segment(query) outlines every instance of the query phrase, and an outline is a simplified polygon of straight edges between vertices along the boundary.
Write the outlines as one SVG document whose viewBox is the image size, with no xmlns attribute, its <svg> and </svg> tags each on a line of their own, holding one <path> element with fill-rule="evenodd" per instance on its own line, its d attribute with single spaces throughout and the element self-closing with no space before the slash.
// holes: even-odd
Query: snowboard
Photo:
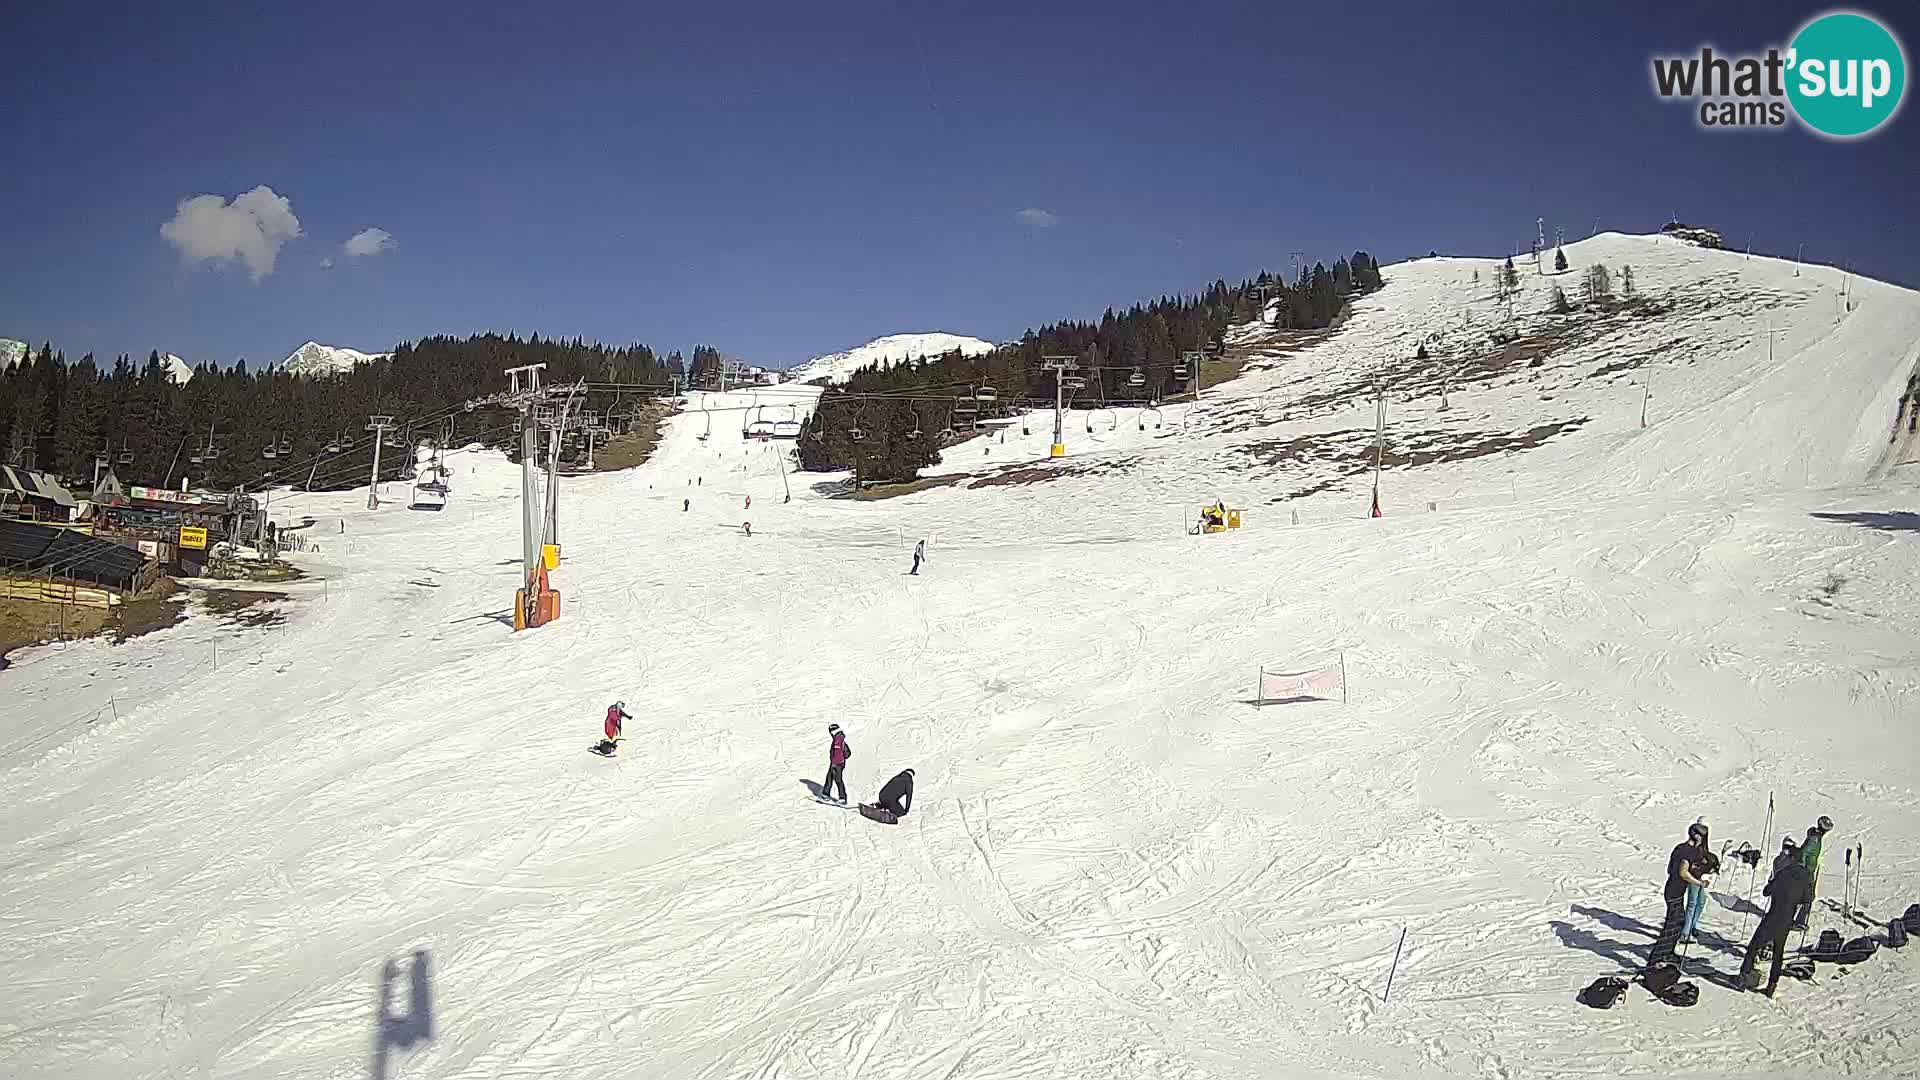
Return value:
<svg viewBox="0 0 1920 1080">
<path fill-rule="evenodd" d="M 890 811 L 871 804 L 860 804 L 858 810 L 861 815 L 871 820 L 881 823 L 890 825 L 897 824 L 898 817 Z"/>
</svg>

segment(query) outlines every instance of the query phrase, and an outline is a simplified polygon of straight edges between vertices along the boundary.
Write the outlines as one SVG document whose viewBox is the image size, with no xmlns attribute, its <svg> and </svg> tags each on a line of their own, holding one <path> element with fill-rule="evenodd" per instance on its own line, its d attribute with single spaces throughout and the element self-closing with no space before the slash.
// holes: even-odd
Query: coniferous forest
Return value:
<svg viewBox="0 0 1920 1080">
<path fill-rule="evenodd" d="M 678 352 L 661 358 L 646 346 L 615 348 L 581 342 L 487 334 L 464 338 L 432 337 L 399 346 L 391 356 L 330 377 L 305 377 L 274 371 L 250 372 L 244 362 L 225 370 L 202 364 L 185 384 L 173 382 L 156 352 L 139 365 L 124 355 L 103 366 L 91 354 L 71 361 L 47 344 L 0 375 L 0 453 L 8 463 L 49 472 L 83 487 L 92 480 L 96 455 L 104 455 L 124 483 L 176 487 L 182 477 L 207 488 L 258 487 L 272 470 L 274 482 L 303 483 L 311 475 L 315 489 L 363 484 L 368 476 L 369 417 L 379 413 L 396 418 L 398 442 L 410 443 L 407 422 L 438 418 L 416 433 L 444 437 L 449 412 L 457 444 L 475 440 L 507 448 L 517 437 L 513 415 L 499 409 L 462 410 L 462 402 L 508 389 L 505 368 L 545 362 L 544 383 L 567 384 L 577 380 L 668 387 L 683 365 Z M 592 391 L 584 407 L 603 412 L 617 400 L 614 391 Z M 383 473 L 399 474 L 406 455 L 395 453 L 383 460 Z M 327 453 L 327 446 L 357 444 L 352 452 Z M 298 476 L 276 470 L 281 464 L 298 464 Z"/>
<path fill-rule="evenodd" d="M 0 461 L 53 474 L 84 490 L 102 457 L 124 483 L 221 489 L 275 482 L 338 488 L 366 482 L 369 416 L 393 415 L 402 445 L 415 433 L 445 437 L 450 417 L 454 441 L 513 447 L 515 419 L 502 409 L 462 410 L 462 402 L 508 389 L 505 368 L 544 363 L 545 384 L 595 383 L 668 388 L 677 376 L 698 384 L 722 365 L 721 353 L 708 345 L 694 348 L 690 365 L 677 351 L 662 357 L 650 348 L 490 333 L 462 338 L 439 336 L 399 345 L 391 356 L 322 378 L 203 364 L 185 384 L 174 382 L 157 352 L 139 362 L 124 354 L 105 364 L 90 354 L 71 360 L 48 343 L 0 374 Z M 1185 388 L 1179 373 L 1184 352 L 1218 349 L 1224 330 L 1271 307 L 1275 324 L 1308 330 L 1331 324 L 1349 294 L 1380 286 L 1379 265 L 1363 251 L 1285 283 L 1265 273 L 1234 286 L 1218 280 L 1197 296 L 1169 297 L 1104 314 L 1098 322 L 1063 321 L 1026 333 L 1020 341 L 972 358 L 954 354 L 855 374 L 847 385 L 826 389 L 798 447 L 802 467 L 816 470 L 854 468 L 864 480 L 906 480 L 937 460 L 942 435 L 1053 395 L 1052 376 L 1041 370 L 1042 355 L 1072 355 L 1086 372 L 1075 402 L 1158 400 Z M 601 413 L 639 398 L 609 389 L 589 391 L 584 409 Z M 997 398 L 960 413 L 954 406 L 984 386 Z M 394 454 L 382 472 L 398 475 L 406 455 Z"/>
<path fill-rule="evenodd" d="M 1256 318 L 1270 305 L 1273 324 L 1302 330 L 1330 326 L 1351 294 L 1377 289 L 1382 283 L 1377 261 L 1362 251 L 1329 267 L 1317 264 L 1292 285 L 1264 273 L 1235 286 L 1219 280 L 1195 297 L 1167 297 L 1120 312 L 1108 308 L 1098 323 L 1065 321 L 1027 332 L 1020 341 L 971 358 L 958 353 L 856 372 L 844 386 L 826 388 L 798 445 L 802 467 L 813 470 L 853 469 L 862 481 L 906 481 L 939 460 L 939 445 L 981 420 L 1004 417 L 1024 407 L 1054 400 L 1054 376 L 1042 368 L 1042 356 L 1070 355 L 1077 360 L 1087 384 L 1073 392 L 1073 403 L 1158 401 L 1182 391 L 1187 384 L 1180 374 L 1183 353 L 1217 351 L 1227 327 Z M 982 388 L 993 390 L 992 403 L 966 400 Z M 1145 376 L 1141 386 L 1132 383 L 1135 372 Z"/>
</svg>

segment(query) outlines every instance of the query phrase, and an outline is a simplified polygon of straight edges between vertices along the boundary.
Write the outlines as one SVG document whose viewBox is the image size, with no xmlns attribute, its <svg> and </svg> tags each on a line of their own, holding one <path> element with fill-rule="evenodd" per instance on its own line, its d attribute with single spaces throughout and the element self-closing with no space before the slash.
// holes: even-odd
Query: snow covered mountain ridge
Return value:
<svg viewBox="0 0 1920 1080">
<path fill-rule="evenodd" d="M 194 375 L 193 366 L 177 355 L 170 353 L 161 354 L 161 362 L 169 379 L 179 385 L 184 385 L 191 381 Z"/>
<path fill-rule="evenodd" d="M 969 356 L 978 356 L 995 348 L 993 343 L 977 338 L 941 332 L 888 334 L 846 351 L 819 356 L 790 369 L 789 381 L 802 382 L 825 378 L 834 383 L 845 383 L 858 370 L 868 367 L 894 364 L 910 359 L 938 356 L 957 350 Z"/>
<path fill-rule="evenodd" d="M 350 371 L 361 364 L 390 357 L 391 353 L 372 354 L 349 348 L 321 344 L 315 341 L 309 341 L 298 348 L 275 368 L 291 374 L 315 377 L 330 376 Z"/>
<path fill-rule="evenodd" d="M 0 338 L 0 370 L 4 370 L 19 362 L 28 352 L 30 348 L 27 343 L 19 340 Z"/>
</svg>

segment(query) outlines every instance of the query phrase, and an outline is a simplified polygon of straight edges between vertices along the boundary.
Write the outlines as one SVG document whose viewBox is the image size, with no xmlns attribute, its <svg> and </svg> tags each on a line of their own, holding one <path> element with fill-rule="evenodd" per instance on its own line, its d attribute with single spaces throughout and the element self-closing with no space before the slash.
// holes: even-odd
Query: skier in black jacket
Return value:
<svg viewBox="0 0 1920 1080">
<path fill-rule="evenodd" d="M 881 789 L 873 805 L 891 812 L 897 817 L 905 817 L 909 811 L 912 800 L 914 771 L 910 768 L 901 772 L 888 781 Z"/>
<path fill-rule="evenodd" d="M 1768 982 L 1761 992 L 1770 997 L 1774 994 L 1780 977 L 1788 937 L 1793 927 L 1793 918 L 1799 907 L 1811 899 L 1813 888 L 1811 876 L 1806 867 L 1796 860 L 1784 862 L 1766 885 L 1763 893 L 1771 898 L 1768 912 L 1760 921 L 1746 951 L 1741 971 L 1740 985 L 1744 988 L 1752 988 L 1760 949 L 1764 946 L 1772 949 L 1771 967 Z"/>
</svg>

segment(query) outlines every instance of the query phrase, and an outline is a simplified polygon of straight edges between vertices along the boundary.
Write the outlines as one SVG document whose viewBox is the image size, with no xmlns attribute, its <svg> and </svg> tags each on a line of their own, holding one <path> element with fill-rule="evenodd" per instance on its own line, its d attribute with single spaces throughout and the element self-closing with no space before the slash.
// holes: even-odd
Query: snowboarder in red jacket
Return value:
<svg viewBox="0 0 1920 1080">
<path fill-rule="evenodd" d="M 843 775 L 844 767 L 851 754 L 845 735 L 837 723 L 829 723 L 828 730 L 830 735 L 829 766 L 825 780 L 821 786 L 821 798 L 835 801 L 844 806 L 848 800 Z M 838 795 L 832 794 L 837 789 Z"/>
<path fill-rule="evenodd" d="M 624 709 L 624 701 L 617 701 L 609 706 L 605 716 L 603 741 L 591 748 L 598 752 L 610 756 L 622 738 L 622 720 L 632 718 Z"/>
</svg>

